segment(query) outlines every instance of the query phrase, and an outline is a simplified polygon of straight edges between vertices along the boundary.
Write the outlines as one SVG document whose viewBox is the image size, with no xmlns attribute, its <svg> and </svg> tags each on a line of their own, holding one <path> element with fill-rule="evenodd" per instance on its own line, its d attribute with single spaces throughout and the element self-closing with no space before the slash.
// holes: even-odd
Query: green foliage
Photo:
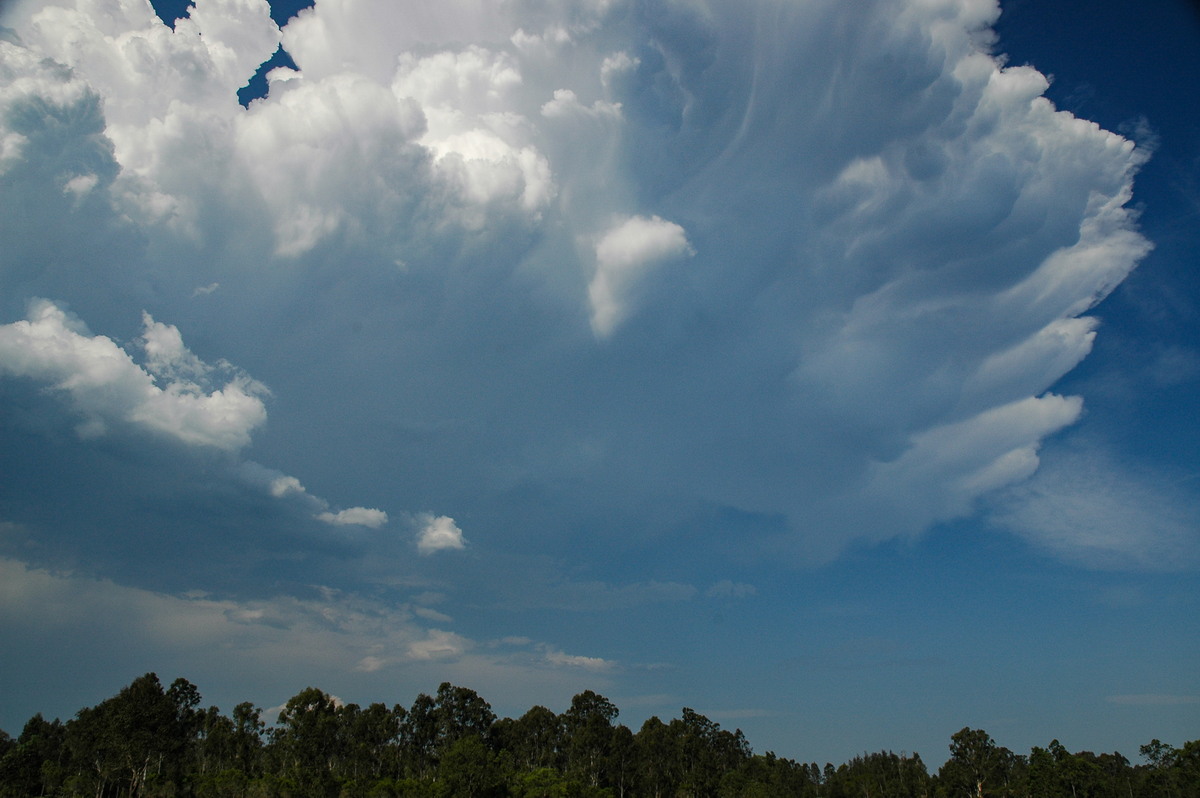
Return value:
<svg viewBox="0 0 1200 798">
<path fill-rule="evenodd" d="M 506 718 L 498 720 L 493 729 L 494 738 L 500 749 L 510 753 L 512 767 L 522 771 L 556 770 L 563 767 L 563 759 L 561 755 L 563 732 L 558 716 L 546 707 L 534 706 L 518 719 L 514 720 Z"/>
<path fill-rule="evenodd" d="M 477 735 L 467 735 L 459 738 L 446 749 L 439 764 L 436 782 L 439 794 L 449 798 L 453 796 L 476 796 L 483 798 L 504 796 L 506 790 L 496 756 Z"/>
<path fill-rule="evenodd" d="M 612 723 L 618 715 L 618 709 L 606 698 L 589 690 L 575 696 L 562 720 L 568 772 L 584 783 L 592 787 L 600 787 L 606 780 L 608 761 L 613 752 L 614 734 Z"/>
<path fill-rule="evenodd" d="M 571 779 L 551 768 L 540 768 L 535 770 L 519 774 L 510 782 L 508 795 L 514 798 L 609 798 L 614 794 L 611 790 L 592 787 Z"/>
<path fill-rule="evenodd" d="M 980 798 L 1023 794 L 1021 784 L 1025 766 L 1023 758 L 1018 757 L 1008 749 L 997 745 L 985 731 L 964 728 L 952 736 L 950 746 L 951 757 L 943 766 L 938 774 L 939 787 L 942 794 L 956 798 Z"/>
<path fill-rule="evenodd" d="M 176 680 L 168 691 L 164 691 L 156 675 L 149 673 L 137 679 L 115 696 L 94 707 L 81 710 L 66 729 L 65 745 L 76 766 L 69 780 L 73 790 L 85 789 L 103 796 L 111 789 L 134 798 L 143 794 L 152 783 L 161 794 L 164 784 L 180 784 L 189 741 L 196 728 L 195 704 L 199 695 L 187 680 Z"/>
<path fill-rule="evenodd" d="M 64 765 L 66 757 L 65 740 L 66 732 L 64 726 L 57 720 L 48 723 L 40 713 L 34 715 L 25 725 L 21 733 L 0 759 L 0 796 L 7 798 L 23 798 L 34 795 L 48 795 L 57 792 L 65 778 Z"/>
<path fill-rule="evenodd" d="M 815 764 L 811 766 L 799 764 L 789 759 L 778 758 L 774 753 L 769 752 L 764 755 L 752 755 L 736 768 L 725 773 L 720 780 L 719 795 L 723 798 L 780 798 L 796 796 L 816 796 L 820 785 L 820 771 Z"/>
<path fill-rule="evenodd" d="M 931 779 L 919 755 L 905 756 L 888 751 L 861 755 L 840 766 L 824 779 L 825 793 L 833 798 L 840 796 L 887 796 L 897 798 L 922 798 L 930 793 Z"/>
<path fill-rule="evenodd" d="M 419 694 L 409 710 L 400 706 L 344 704 L 318 688 L 307 687 L 287 702 L 270 730 L 253 704 L 242 702 L 227 716 L 216 707 L 202 708 L 198 689 L 182 678 L 165 689 L 151 672 L 94 707 L 84 708 L 66 723 L 34 715 L 15 739 L 0 732 L 0 798 L 91 796 L 103 798 L 907 798 L 1200 798 L 1200 740 L 1177 748 L 1155 739 L 1139 749 L 1145 764 L 1135 766 L 1118 753 L 1070 752 L 1057 740 L 1022 757 L 997 744 L 984 730 L 965 728 L 950 737 L 950 759 L 932 776 L 919 756 L 883 752 L 860 755 L 839 766 L 804 764 L 772 754 L 754 755 L 740 730 L 729 731 L 688 707 L 668 723 L 652 716 L 636 734 L 616 722 L 620 712 L 610 700 L 590 690 L 579 693 L 561 716 L 537 705 L 518 718 L 497 719 L 486 701 L 472 690 L 443 682 L 433 696 Z"/>
</svg>

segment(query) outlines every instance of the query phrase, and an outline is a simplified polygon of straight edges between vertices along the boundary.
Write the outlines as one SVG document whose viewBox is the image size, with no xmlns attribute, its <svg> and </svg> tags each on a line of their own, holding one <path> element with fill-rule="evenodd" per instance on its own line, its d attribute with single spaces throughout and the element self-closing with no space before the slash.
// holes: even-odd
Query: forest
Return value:
<svg viewBox="0 0 1200 798">
<path fill-rule="evenodd" d="M 577 695 L 563 714 L 536 705 L 518 718 L 498 718 L 487 701 L 470 689 L 443 682 L 434 695 L 419 694 L 410 707 L 346 704 L 316 688 L 305 688 L 286 703 L 271 726 L 264 721 L 262 709 L 244 701 L 225 715 L 216 706 L 204 707 L 197 686 L 180 677 L 166 687 L 150 672 L 95 706 L 84 708 L 66 722 L 33 716 L 15 738 L 0 730 L 0 797 L 45 796 L 247 798 L 429 798 L 510 796 L 514 798 L 767 798 L 778 795 L 810 798 L 1197 798 L 1200 794 L 1200 739 L 1177 748 L 1155 739 L 1140 747 L 1138 765 L 1118 753 L 1070 752 L 1056 739 L 1023 755 L 998 745 L 985 730 L 965 728 L 950 737 L 948 760 L 931 773 L 918 754 L 865 753 L 839 765 L 797 762 L 771 753 L 755 754 L 740 730 L 729 731 L 688 707 L 668 722 L 651 716 L 636 733 L 617 722 L 618 707 L 590 689 Z"/>
</svg>

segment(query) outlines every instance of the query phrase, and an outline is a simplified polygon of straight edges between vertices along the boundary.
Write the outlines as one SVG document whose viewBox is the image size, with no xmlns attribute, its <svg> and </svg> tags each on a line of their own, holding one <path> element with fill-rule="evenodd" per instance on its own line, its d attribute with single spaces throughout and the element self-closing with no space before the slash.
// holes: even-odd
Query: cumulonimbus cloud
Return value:
<svg viewBox="0 0 1200 798">
<path fill-rule="evenodd" d="M 10 15 L 22 43 L 0 42 L 10 85 L 0 100 L 63 115 L 103 98 L 104 131 L 119 169 L 66 173 L 54 166 L 60 144 L 31 114 L 5 116 L 0 165 L 39 164 L 55 198 L 103 200 L 182 268 L 137 265 L 167 306 L 186 313 L 197 285 L 220 285 L 202 322 L 239 363 L 250 339 L 273 352 L 262 379 L 311 397 L 313 414 L 346 401 L 344 385 L 368 385 L 409 447 L 405 456 L 430 465 L 430 493 L 498 511 L 520 485 L 619 518 L 645 508 L 730 507 L 751 518 L 782 519 L 803 555 L 828 557 L 856 538 L 880 540 L 971 513 L 979 499 L 1033 474 L 1044 439 L 1078 419 L 1082 400 L 1047 392 L 1090 351 L 1098 326 L 1086 315 L 1149 251 L 1127 204 L 1143 154 L 1128 140 L 1052 107 L 1044 75 L 993 54 L 994 0 L 648 3 L 529 4 L 320 2 L 277 31 L 264 3 L 198 0 L 192 21 L 170 30 L 139 0 L 126 0 L 102 20 L 83 2 L 45 0 Z M 233 94 L 281 40 L 300 68 L 274 79 L 269 95 L 241 109 Z M 254 398 L 247 388 L 240 423 L 218 428 L 150 413 L 157 423 L 235 448 L 245 443 Z M 325 414 L 331 439 L 372 442 L 379 423 L 353 413 Z M 70 280 L 47 274 L 39 282 L 77 303 Z M 48 241 L 70 220 L 41 218 Z M 462 535 L 441 534 L 442 548 L 460 548 Z M 314 386 L 304 373 L 339 374 Z M 147 380 L 124 366 L 127 387 Z"/>
</svg>

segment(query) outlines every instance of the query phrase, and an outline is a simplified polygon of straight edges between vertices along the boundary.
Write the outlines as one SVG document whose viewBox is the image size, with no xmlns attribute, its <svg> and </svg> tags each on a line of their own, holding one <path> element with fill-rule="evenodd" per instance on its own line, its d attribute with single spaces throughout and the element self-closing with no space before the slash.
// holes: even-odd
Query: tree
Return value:
<svg viewBox="0 0 1200 798">
<path fill-rule="evenodd" d="M 1014 789 L 1012 778 L 1018 759 L 1010 750 L 996 745 L 986 731 L 964 728 L 952 736 L 950 746 L 951 757 L 939 772 L 938 780 L 949 794 L 966 798 L 984 798 L 986 787 L 992 794 L 1007 794 Z"/>
<path fill-rule="evenodd" d="M 830 796 L 888 796 L 892 798 L 920 798 L 929 792 L 929 776 L 919 755 L 906 756 L 887 751 L 858 756 L 837 768 L 825 785 Z"/>
<path fill-rule="evenodd" d="M 260 773 L 265 723 L 261 718 L 262 709 L 249 702 L 242 702 L 234 707 L 232 715 L 233 733 L 233 753 L 235 767 L 250 776 Z"/>
<path fill-rule="evenodd" d="M 27 721 L 22 731 L 0 760 L 0 796 L 15 798 L 25 798 L 55 793 L 64 778 L 64 765 L 67 754 L 65 746 L 65 728 L 57 719 L 48 723 L 39 712 Z"/>
<path fill-rule="evenodd" d="M 342 746 L 346 756 L 343 775 L 348 778 L 378 780 L 383 777 L 386 770 L 389 775 L 397 775 L 399 771 L 396 752 L 404 710 L 398 706 L 392 709 L 381 703 L 373 703 L 362 711 L 352 704 L 343 708 L 340 730 L 345 739 Z"/>
<path fill-rule="evenodd" d="M 490 705 L 473 690 L 443 682 L 438 689 L 433 708 L 433 717 L 436 724 L 436 748 L 439 755 L 446 751 L 459 740 L 468 736 L 476 736 L 485 741 L 490 737 L 492 727 L 496 719 Z"/>
<path fill-rule="evenodd" d="M 564 744 L 567 754 L 567 765 L 569 773 L 592 787 L 600 787 L 605 780 L 605 765 L 611 751 L 613 740 L 613 722 L 619 712 L 615 705 L 606 698 L 592 691 L 588 690 L 573 697 L 570 708 L 563 714 Z"/>
<path fill-rule="evenodd" d="M 762 755 L 752 755 L 734 770 L 727 772 L 722 776 L 719 795 L 724 796 L 736 796 L 740 798 L 781 798 L 816 797 L 822 776 L 820 767 L 815 764 L 803 765 L 789 759 L 779 758 L 772 751 Z"/>
<path fill-rule="evenodd" d="M 504 783 L 494 754 L 479 735 L 468 734 L 459 738 L 444 751 L 438 764 L 438 793 L 450 797 L 469 796 L 476 798 L 504 795 Z"/>
<path fill-rule="evenodd" d="M 623 798 L 632 791 L 636 782 L 637 750 L 634 735 L 628 727 L 618 724 L 613 731 L 607 769 L 609 783 L 617 798 Z"/>
<path fill-rule="evenodd" d="M 417 779 L 424 778 L 431 770 L 436 763 L 436 753 L 438 734 L 438 720 L 435 713 L 436 704 L 433 698 L 424 693 L 419 693 L 406 715 L 401 726 L 402 756 L 405 773 Z"/>
<path fill-rule="evenodd" d="M 635 737 L 637 747 L 638 769 L 640 791 L 643 795 L 659 798 L 674 795 L 677 778 L 676 770 L 678 762 L 675 740 L 668 726 L 655 715 L 645 721 Z"/>
<path fill-rule="evenodd" d="M 308 687 L 289 700 L 280 712 L 277 726 L 272 732 L 272 752 L 278 760 L 280 774 L 304 785 L 308 793 L 315 795 L 336 794 L 334 772 L 341 754 L 340 720 L 338 703 L 333 697 L 314 687 Z"/>
<path fill-rule="evenodd" d="M 1180 752 L 1172 746 L 1157 739 L 1152 739 L 1150 743 L 1140 747 L 1139 752 L 1148 764 L 1147 783 L 1154 794 L 1166 798 L 1176 798 L 1180 795 L 1176 765 Z"/>
<path fill-rule="evenodd" d="M 1180 784 L 1190 785 L 1193 798 L 1200 794 L 1200 740 L 1185 742 L 1182 748 L 1177 750 L 1174 761 L 1174 765 Z"/>
<path fill-rule="evenodd" d="M 740 766 L 750 755 L 749 748 L 741 731 L 730 732 L 722 730 L 718 724 L 689 708 L 682 709 L 682 717 L 671 722 L 668 728 L 676 742 L 674 747 L 679 758 L 678 771 L 680 778 L 679 790 L 689 796 L 715 796 L 722 774 Z"/>
<path fill-rule="evenodd" d="M 545 706 L 534 706 L 516 720 L 504 719 L 497 721 L 493 728 L 494 733 L 498 738 L 496 742 L 500 748 L 509 752 L 513 766 L 526 771 L 532 771 L 544 768 L 558 769 L 562 766 L 560 754 L 562 743 L 562 730 L 559 717 Z"/>
</svg>

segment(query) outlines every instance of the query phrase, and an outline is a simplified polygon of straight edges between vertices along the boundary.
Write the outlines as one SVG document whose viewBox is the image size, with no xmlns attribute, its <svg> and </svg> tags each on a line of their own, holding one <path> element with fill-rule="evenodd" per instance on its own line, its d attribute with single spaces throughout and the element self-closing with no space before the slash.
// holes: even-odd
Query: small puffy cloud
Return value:
<svg viewBox="0 0 1200 798">
<path fill-rule="evenodd" d="M 271 480 L 269 487 L 269 492 L 273 497 L 280 498 L 290 495 L 302 495 L 307 492 L 298 479 L 290 476 L 282 475 Z"/>
<path fill-rule="evenodd" d="M 412 642 L 407 646 L 406 653 L 407 658 L 411 660 L 438 660 L 459 657 L 471 647 L 471 642 L 465 638 L 452 632 L 431 629 L 423 638 Z"/>
<path fill-rule="evenodd" d="M 421 526 L 417 534 L 417 543 L 418 551 L 425 556 L 438 551 L 450 549 L 461 550 L 466 546 L 462 531 L 449 516 L 422 516 Z"/>
<path fill-rule="evenodd" d="M 382 669 L 386 663 L 383 659 L 372 655 L 368 655 L 358 662 L 356 669 L 364 672 L 371 673 Z"/>
<path fill-rule="evenodd" d="M 679 225 L 656 216 L 649 217 L 635 216 L 619 222 L 602 235 L 595 245 L 596 271 L 588 287 L 592 329 L 600 337 L 608 336 L 630 311 L 631 304 L 636 302 L 637 290 L 649 270 L 667 261 L 694 254 L 684 229 Z"/>
<path fill-rule="evenodd" d="M 184 347 L 178 330 L 144 315 L 144 332 L 140 342 L 147 355 L 145 365 L 140 367 L 127 352 L 106 336 L 90 334 L 83 324 L 49 301 L 33 302 L 27 320 L 0 326 L 0 374 L 34 379 L 67 396 L 75 410 L 85 418 L 78 431 L 87 436 L 104 434 L 113 424 L 125 424 L 152 431 L 190 445 L 236 450 L 250 443 L 250 432 L 266 420 L 265 387 L 225 364 L 209 366 Z M 210 387 L 219 372 L 231 373 L 222 386 Z"/>
<path fill-rule="evenodd" d="M 99 177 L 94 174 L 87 174 L 83 175 L 78 175 L 68 180 L 63 189 L 77 198 L 81 198 L 93 190 L 99 182 Z"/>
<path fill-rule="evenodd" d="M 352 507 L 335 513 L 327 511 L 320 513 L 316 516 L 319 520 L 332 525 L 339 526 L 355 525 L 371 528 L 379 528 L 388 522 L 388 516 L 386 512 L 376 509 L 361 507 Z"/>
<path fill-rule="evenodd" d="M 554 666 L 561 667 L 576 668 L 594 672 L 605 672 L 613 669 L 617 663 L 602 658 L 578 655 L 570 655 L 549 646 L 543 646 L 544 658 L 546 662 Z"/>
<path fill-rule="evenodd" d="M 549 119 L 560 118 L 568 118 L 574 115 L 590 116 L 599 118 L 610 117 L 617 120 L 621 117 L 620 105 L 599 100 L 595 101 L 590 107 L 584 106 L 573 91 L 568 89 L 559 89 L 554 92 L 553 99 L 543 105 L 541 109 L 541 114 Z"/>
</svg>

